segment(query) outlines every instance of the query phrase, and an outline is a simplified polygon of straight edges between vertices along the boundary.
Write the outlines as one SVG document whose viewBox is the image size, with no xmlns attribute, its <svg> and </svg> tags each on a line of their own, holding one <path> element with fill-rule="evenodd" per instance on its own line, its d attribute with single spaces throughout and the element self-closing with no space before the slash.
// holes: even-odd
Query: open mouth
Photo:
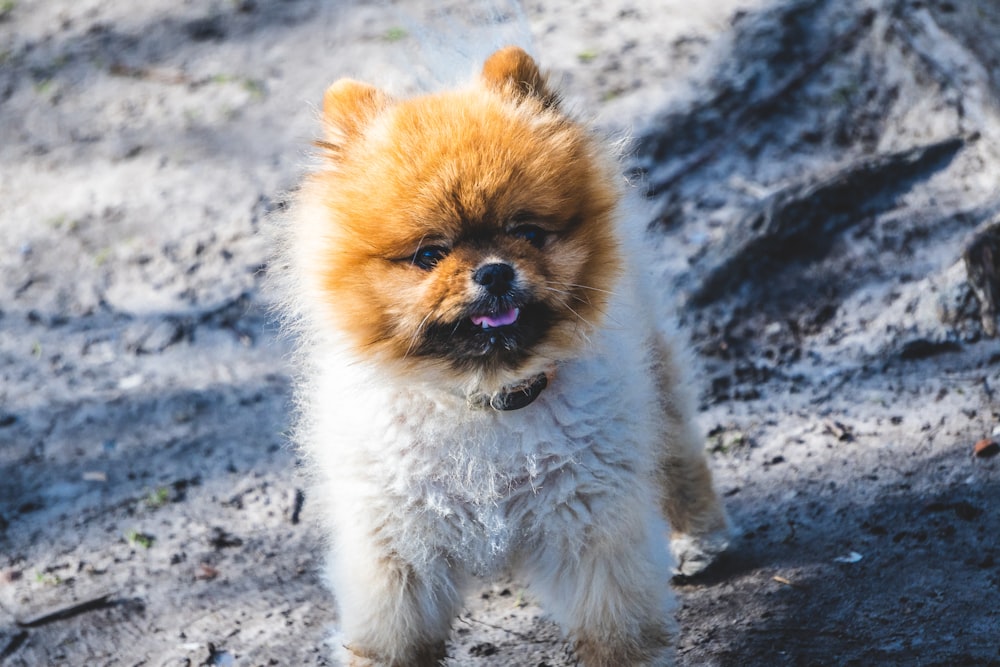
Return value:
<svg viewBox="0 0 1000 667">
<path fill-rule="evenodd" d="M 439 357 L 449 360 L 458 367 L 480 367 L 484 364 L 493 366 L 515 367 L 531 354 L 533 348 L 545 335 L 552 323 L 552 315 L 548 308 L 539 302 L 528 301 L 516 304 L 492 302 L 472 305 L 469 311 L 457 321 L 432 322 L 427 325 L 416 349 L 419 354 Z"/>
<path fill-rule="evenodd" d="M 484 329 L 496 328 L 510 325 L 516 322 L 520 314 L 520 309 L 516 307 L 512 307 L 506 310 L 497 312 L 475 315 L 470 318 L 474 326 Z"/>
</svg>

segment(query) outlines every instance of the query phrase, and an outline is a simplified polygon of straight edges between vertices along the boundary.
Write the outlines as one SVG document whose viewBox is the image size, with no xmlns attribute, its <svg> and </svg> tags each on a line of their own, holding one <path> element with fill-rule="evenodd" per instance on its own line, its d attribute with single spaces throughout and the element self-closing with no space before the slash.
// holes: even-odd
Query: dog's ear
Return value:
<svg viewBox="0 0 1000 667">
<path fill-rule="evenodd" d="M 386 93 L 368 84 L 345 78 L 337 81 L 326 90 L 323 100 L 323 122 L 325 133 L 325 140 L 318 143 L 323 147 L 335 152 L 360 135 L 368 124 L 384 109 L 388 106 L 390 99 Z"/>
<path fill-rule="evenodd" d="M 516 100 L 531 98 L 539 100 L 546 108 L 558 107 L 558 95 L 548 88 L 546 77 L 542 75 L 534 59 L 520 47 L 508 46 L 493 53 L 485 62 L 481 75 L 484 82 L 491 88 Z"/>
</svg>

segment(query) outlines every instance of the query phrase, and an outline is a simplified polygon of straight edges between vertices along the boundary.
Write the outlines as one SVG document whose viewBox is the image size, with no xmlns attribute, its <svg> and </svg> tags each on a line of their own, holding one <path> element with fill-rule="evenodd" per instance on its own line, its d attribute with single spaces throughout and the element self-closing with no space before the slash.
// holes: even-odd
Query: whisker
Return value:
<svg viewBox="0 0 1000 667">
<path fill-rule="evenodd" d="M 544 285 L 544 289 L 555 293 L 567 296 L 571 296 L 576 299 L 580 300 L 582 298 L 576 295 L 571 292 L 566 290 L 562 290 L 552 287 L 548 285 Z"/>
<path fill-rule="evenodd" d="M 380 337 L 373 338 L 363 343 L 363 347 L 367 348 L 369 347 L 373 347 L 390 339 L 392 336 L 378 336 Z"/>
<path fill-rule="evenodd" d="M 580 303 L 593 306 L 593 303 L 588 299 L 564 290 L 560 290 L 549 286 L 545 286 L 544 289 L 551 292 L 570 298 Z"/>
<path fill-rule="evenodd" d="M 583 284 L 552 281 L 553 283 L 562 287 L 567 287 L 583 289 L 602 293 L 614 296 L 615 292 Z"/>
<path fill-rule="evenodd" d="M 410 338 L 410 341 L 406 351 L 403 356 L 404 359 L 408 357 L 410 353 L 413 349 L 417 341 L 417 339 L 422 329 L 432 314 L 428 312 L 418 325 Z"/>
<path fill-rule="evenodd" d="M 572 313 L 585 324 L 589 326 L 593 326 L 591 322 L 586 319 L 575 310 L 565 301 L 561 301 L 560 305 L 568 310 Z"/>
<path fill-rule="evenodd" d="M 616 326 L 621 327 L 622 323 L 611 317 L 605 309 L 596 307 L 591 301 L 585 298 L 568 291 L 556 289 L 552 284 L 558 285 L 563 287 L 576 288 L 593 291 L 612 296 L 616 296 L 615 292 L 582 284 L 557 281 L 551 281 L 545 285 L 545 289 L 554 293 L 566 295 L 572 298 L 580 303 L 584 303 L 593 307 L 604 317 L 608 318 L 609 321 Z M 563 305 L 569 308 L 568 304 L 563 301 Z"/>
<path fill-rule="evenodd" d="M 545 289 L 554 293 L 568 296 L 581 303 L 584 303 L 590 306 L 616 326 L 621 327 L 621 323 L 614 318 L 612 318 L 606 310 L 602 308 L 598 308 L 590 301 L 570 293 L 547 286 L 545 286 Z M 593 325 L 573 309 L 565 299 L 559 299 L 558 303 L 572 312 L 582 321 L 591 326 Z"/>
<path fill-rule="evenodd" d="M 415 266 L 417 255 L 420 248 L 422 246 L 427 235 L 425 234 L 421 236 L 421 237 L 417 245 L 417 251 L 415 251 L 410 260 L 410 266 Z M 419 325 L 417 330 L 419 332 Z M 426 322 L 426 316 L 424 320 Z M 422 321 L 421 325 L 424 323 Z"/>
</svg>

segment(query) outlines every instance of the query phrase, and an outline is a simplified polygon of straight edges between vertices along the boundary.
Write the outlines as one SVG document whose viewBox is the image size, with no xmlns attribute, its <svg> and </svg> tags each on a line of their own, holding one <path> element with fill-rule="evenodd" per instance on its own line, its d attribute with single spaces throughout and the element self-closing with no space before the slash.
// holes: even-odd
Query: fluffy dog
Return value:
<svg viewBox="0 0 1000 667">
<path fill-rule="evenodd" d="M 339 605 L 342 657 L 353 667 L 433 665 L 443 659 L 452 621 L 462 607 L 462 590 L 471 579 L 513 570 L 568 632 L 584 665 L 671 664 L 673 636 L 670 551 L 679 572 L 696 573 L 728 545 L 727 519 L 715 492 L 678 360 L 664 335 L 649 292 L 640 231 L 620 221 L 622 193 L 614 155 L 589 130 L 568 116 L 530 55 L 513 46 L 494 53 L 468 88 L 399 100 L 370 85 L 341 79 L 324 93 L 322 165 L 306 178 L 286 219 L 284 309 L 300 340 L 297 442 L 315 478 L 310 500 L 318 505 L 329 536 L 328 575 Z"/>
</svg>

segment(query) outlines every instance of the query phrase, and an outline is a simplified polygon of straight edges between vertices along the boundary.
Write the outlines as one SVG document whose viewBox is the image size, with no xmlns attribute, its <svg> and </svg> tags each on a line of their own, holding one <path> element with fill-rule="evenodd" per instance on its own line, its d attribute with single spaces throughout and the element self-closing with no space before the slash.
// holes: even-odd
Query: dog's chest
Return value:
<svg viewBox="0 0 1000 667">
<path fill-rule="evenodd" d="M 413 433 L 412 459 L 401 467 L 397 483 L 405 488 L 415 510 L 434 525 L 433 531 L 442 537 L 445 547 L 475 575 L 494 575 L 521 544 L 570 521 L 583 528 L 612 496 L 626 490 L 639 465 L 642 447 L 637 440 L 640 430 L 610 401 L 599 401 L 584 407 L 556 394 L 544 397 L 517 413 L 485 413 L 442 429 L 443 420 L 432 420 L 438 427 L 428 427 Z"/>
<path fill-rule="evenodd" d="M 492 425 L 484 424 L 465 432 L 442 434 L 433 448 L 445 456 L 427 467 L 429 475 L 410 474 L 407 481 L 418 505 L 423 505 L 439 526 L 438 531 L 446 540 L 445 548 L 456 556 L 474 575 L 487 576 L 502 568 L 513 551 L 534 532 L 538 514 L 564 502 L 572 490 L 558 489 L 557 481 L 578 463 L 573 449 L 586 449 L 586 440 L 574 443 L 563 430 L 552 429 L 543 415 L 535 414 L 532 418 L 494 419 Z"/>
</svg>

